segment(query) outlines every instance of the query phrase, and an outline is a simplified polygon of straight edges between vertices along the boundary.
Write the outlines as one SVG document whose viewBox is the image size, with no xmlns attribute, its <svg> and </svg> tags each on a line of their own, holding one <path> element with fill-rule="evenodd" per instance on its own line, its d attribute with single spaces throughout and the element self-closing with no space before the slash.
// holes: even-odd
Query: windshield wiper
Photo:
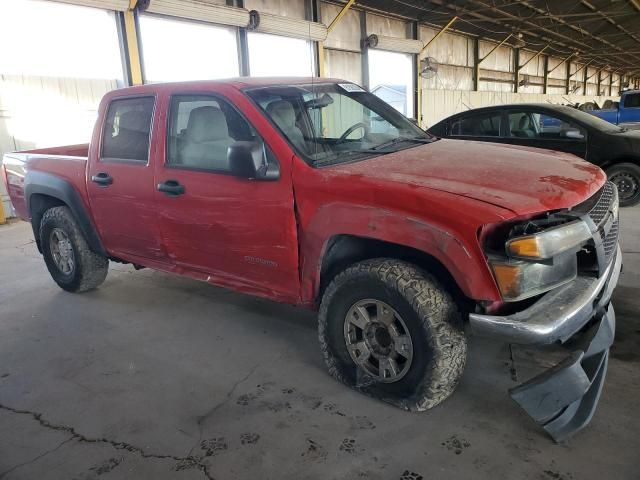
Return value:
<svg viewBox="0 0 640 480">
<path fill-rule="evenodd" d="M 369 150 L 377 151 L 394 145 L 400 143 L 408 141 L 412 141 L 425 144 L 430 143 L 434 140 L 430 138 L 414 137 L 398 137 L 391 140 L 382 143 Z"/>
</svg>

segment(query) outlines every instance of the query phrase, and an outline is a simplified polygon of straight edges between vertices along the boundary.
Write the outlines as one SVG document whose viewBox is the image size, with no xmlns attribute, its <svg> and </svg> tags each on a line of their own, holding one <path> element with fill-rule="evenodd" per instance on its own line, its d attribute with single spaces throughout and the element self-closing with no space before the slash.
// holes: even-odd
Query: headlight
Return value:
<svg viewBox="0 0 640 480">
<path fill-rule="evenodd" d="M 498 257 L 489 259 L 492 270 L 503 299 L 507 301 L 519 301 L 540 294 L 557 287 L 574 279 L 577 274 L 577 257 L 575 253 L 569 252 L 555 257 L 549 262 L 541 263 Z"/>
<path fill-rule="evenodd" d="M 513 257 L 531 259 L 548 259 L 566 251 L 571 250 L 579 246 L 592 237 L 592 235 L 587 224 L 583 221 L 579 220 L 560 226 L 548 229 L 536 234 L 518 237 L 508 240 L 506 246 L 507 254 Z"/>
<path fill-rule="evenodd" d="M 574 279 L 577 274 L 577 257 L 576 253 L 586 241 L 593 237 L 588 226 L 585 222 L 578 220 L 558 226 L 548 228 L 534 234 L 517 236 L 506 241 L 506 256 L 489 254 L 489 262 L 502 297 L 506 301 L 517 301 L 544 293 Z"/>
</svg>

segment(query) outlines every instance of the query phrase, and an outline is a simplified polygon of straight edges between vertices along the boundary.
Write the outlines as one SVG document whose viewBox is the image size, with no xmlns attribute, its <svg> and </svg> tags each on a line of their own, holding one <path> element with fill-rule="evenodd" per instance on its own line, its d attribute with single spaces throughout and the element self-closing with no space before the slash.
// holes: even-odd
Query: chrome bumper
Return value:
<svg viewBox="0 0 640 480">
<path fill-rule="evenodd" d="M 573 282 L 547 294 L 529 308 L 512 315 L 498 316 L 470 314 L 471 330 L 480 334 L 502 339 L 510 343 L 529 345 L 543 345 L 557 342 L 564 343 L 571 338 L 570 355 L 557 365 L 521 385 L 510 390 L 511 397 L 558 442 L 563 441 L 587 425 L 594 414 L 604 382 L 607 368 L 609 348 L 613 343 L 615 332 L 615 314 L 610 299 L 618 280 L 622 264 L 622 254 L 618 245 L 614 259 L 599 279 L 579 277 Z"/>
<path fill-rule="evenodd" d="M 471 329 L 474 334 L 497 338 L 514 344 L 537 345 L 550 344 L 558 341 L 564 342 L 582 328 L 593 316 L 598 307 L 606 307 L 620 275 L 622 260 L 620 247 L 618 246 L 614 259 L 600 278 L 584 277 L 579 276 L 573 281 L 548 293 L 529 308 L 511 315 L 501 316 L 474 314 L 469 315 Z"/>
</svg>

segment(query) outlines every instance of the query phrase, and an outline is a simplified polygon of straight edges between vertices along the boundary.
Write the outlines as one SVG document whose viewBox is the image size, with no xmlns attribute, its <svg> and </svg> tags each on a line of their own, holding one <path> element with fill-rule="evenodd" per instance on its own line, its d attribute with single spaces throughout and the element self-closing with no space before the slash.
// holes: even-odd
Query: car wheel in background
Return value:
<svg viewBox="0 0 640 480">
<path fill-rule="evenodd" d="M 616 185 L 618 191 L 620 206 L 626 207 L 635 205 L 640 202 L 640 166 L 632 163 L 625 162 L 614 165 L 607 169 L 606 173 L 610 181 Z"/>
</svg>

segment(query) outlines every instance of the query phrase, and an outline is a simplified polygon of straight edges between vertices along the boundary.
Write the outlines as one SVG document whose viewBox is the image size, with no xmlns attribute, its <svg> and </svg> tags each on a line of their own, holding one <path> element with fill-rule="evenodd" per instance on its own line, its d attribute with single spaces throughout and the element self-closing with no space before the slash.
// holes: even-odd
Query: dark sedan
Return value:
<svg viewBox="0 0 640 480">
<path fill-rule="evenodd" d="M 547 104 L 514 104 L 480 108 L 453 115 L 430 128 L 429 132 L 439 137 L 466 140 L 473 140 L 521 145 L 567 152 L 581 157 L 605 170 L 609 178 L 618 187 L 621 206 L 631 206 L 640 202 L 640 131 L 630 131 L 607 122 L 589 114 L 567 106 Z"/>
</svg>

